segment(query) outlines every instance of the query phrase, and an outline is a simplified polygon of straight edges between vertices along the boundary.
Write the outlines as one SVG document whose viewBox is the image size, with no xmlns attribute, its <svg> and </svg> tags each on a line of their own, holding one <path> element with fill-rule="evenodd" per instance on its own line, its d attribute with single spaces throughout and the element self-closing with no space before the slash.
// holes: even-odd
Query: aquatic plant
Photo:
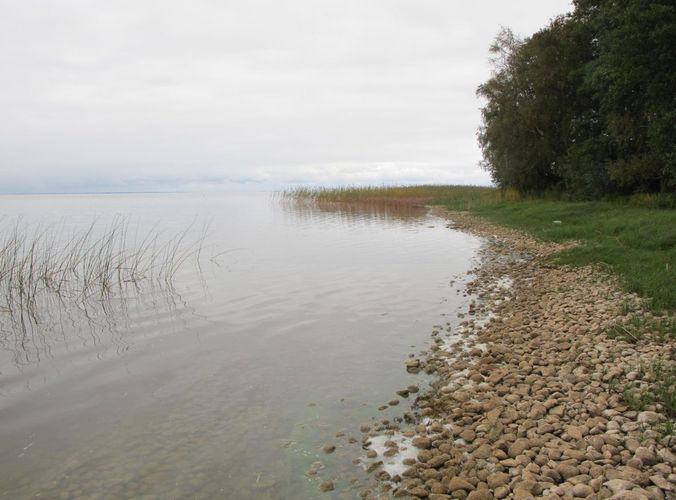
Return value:
<svg viewBox="0 0 676 500">
<path fill-rule="evenodd" d="M 198 237 L 189 241 L 190 227 L 168 238 L 157 230 L 148 232 L 139 240 L 130 236 L 129 223 L 124 219 L 118 219 L 103 227 L 94 220 L 86 229 L 64 236 L 65 230 L 26 229 L 20 221 L 2 232 L 5 236 L 0 241 L 0 312 L 28 314 L 33 322 L 38 323 L 40 298 L 48 293 L 55 295 L 61 299 L 82 303 L 92 300 L 103 300 L 113 295 L 115 291 L 149 281 L 166 288 L 171 288 L 174 277 L 181 266 L 192 257 L 199 266 L 199 259 L 205 236 L 204 232 Z"/>
</svg>

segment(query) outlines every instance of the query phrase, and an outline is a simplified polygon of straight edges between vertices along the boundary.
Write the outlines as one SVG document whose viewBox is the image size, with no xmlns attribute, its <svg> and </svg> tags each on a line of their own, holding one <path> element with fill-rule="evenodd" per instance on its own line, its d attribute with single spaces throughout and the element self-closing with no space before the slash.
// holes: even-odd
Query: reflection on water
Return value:
<svg viewBox="0 0 676 500">
<path fill-rule="evenodd" d="M 107 296 L 75 301 L 56 293 L 42 294 L 31 309 L 17 308 L 0 311 L 0 351 L 5 351 L 17 367 L 37 365 L 44 359 L 58 357 L 63 351 L 82 350 L 93 352 L 101 359 L 111 351 L 118 355 L 129 350 L 133 342 L 129 335 L 133 330 L 130 318 L 153 317 L 163 317 L 164 322 L 176 325 L 186 321 L 181 317 L 194 313 L 175 289 L 159 283 L 149 285 L 127 284 Z M 153 329 L 161 328 L 157 321 L 153 325 Z"/>
<path fill-rule="evenodd" d="M 362 450 L 348 438 L 359 437 L 358 426 L 375 418 L 394 418 L 407 410 L 407 404 L 378 411 L 401 388 L 422 380 L 403 369 L 407 355 L 425 348 L 435 323 L 455 321 L 455 310 L 465 299 L 448 282 L 467 272 L 480 241 L 445 228 L 445 222 L 423 212 L 340 209 L 336 207 L 290 206 L 262 194 L 229 195 L 139 195 L 0 197 L 0 210 L 7 219 L 22 215 L 28 224 L 48 224 L 65 219 L 74 226 L 87 224 L 93 216 L 104 222 L 121 216 L 138 218 L 147 229 L 158 227 L 170 234 L 197 220 L 211 220 L 200 272 L 188 265 L 177 271 L 172 288 L 146 286 L 125 288 L 106 300 L 74 305 L 45 294 L 39 322 L 28 317 L 0 315 L 0 494 L 7 498 L 63 498 L 92 497 L 117 498 L 152 495 L 164 498 L 352 498 L 357 496 L 350 479 L 364 485 L 365 475 L 351 462 Z M 336 478 L 337 490 L 329 495 L 319 494 L 318 483 Z M 324 466 L 316 478 L 305 473 L 319 460 Z M 331 456 L 321 452 L 327 442 L 338 446 Z"/>
<path fill-rule="evenodd" d="M 131 317 L 156 316 L 161 310 L 171 322 L 179 322 L 177 304 L 182 299 L 173 286 L 174 274 L 189 261 L 199 273 L 204 236 L 191 242 L 190 227 L 169 238 L 155 231 L 145 231 L 141 237 L 130 236 L 130 226 L 127 220 L 115 216 L 111 225 L 94 221 L 83 228 L 69 227 L 62 221 L 51 231 L 22 219 L 0 228 L 3 238 L 0 242 L 0 351 L 9 352 L 16 367 L 36 365 L 44 358 L 54 358 L 60 351 L 80 348 L 97 351 L 97 356 L 103 356 L 110 348 L 120 353 L 129 349 L 129 343 L 125 339 L 130 329 L 130 307 L 134 309 Z"/>
<path fill-rule="evenodd" d="M 385 205 L 374 203 L 354 203 L 320 202 L 297 200 L 286 198 L 280 198 L 280 206 L 287 212 L 311 222 L 321 222 L 326 220 L 327 213 L 331 215 L 334 220 L 338 220 L 344 223 L 364 222 L 372 224 L 391 225 L 405 223 L 416 223 L 421 221 L 427 212 L 425 207 L 401 204 L 397 205 Z"/>
</svg>

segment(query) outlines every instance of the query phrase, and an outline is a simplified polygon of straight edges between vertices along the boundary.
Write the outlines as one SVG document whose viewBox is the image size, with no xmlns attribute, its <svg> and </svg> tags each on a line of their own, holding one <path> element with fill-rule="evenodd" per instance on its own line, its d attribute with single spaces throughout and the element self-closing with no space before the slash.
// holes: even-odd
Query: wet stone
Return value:
<svg viewBox="0 0 676 500">
<path fill-rule="evenodd" d="M 412 441 L 412 445 L 417 448 L 424 449 L 430 449 L 432 445 L 432 442 L 430 438 L 424 437 L 415 437 Z"/>
<path fill-rule="evenodd" d="M 322 482 L 319 487 L 320 491 L 323 492 L 328 492 L 334 490 L 335 486 L 333 481 L 329 480 L 329 481 Z"/>
</svg>

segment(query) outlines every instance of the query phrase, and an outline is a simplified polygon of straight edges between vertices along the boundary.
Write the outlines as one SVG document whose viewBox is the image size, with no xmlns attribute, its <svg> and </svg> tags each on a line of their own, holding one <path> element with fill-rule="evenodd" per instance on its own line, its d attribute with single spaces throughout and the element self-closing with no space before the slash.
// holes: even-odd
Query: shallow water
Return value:
<svg viewBox="0 0 676 500">
<path fill-rule="evenodd" d="M 377 407 L 396 397 L 394 391 L 424 380 L 405 371 L 405 357 L 426 348 L 433 325 L 457 322 L 456 313 L 466 300 L 461 293 L 463 276 L 472 265 L 480 245 L 479 239 L 446 228 L 445 221 L 421 211 L 320 208 L 284 203 L 266 194 L 164 194 L 158 195 L 40 196 L 0 196 L 1 223 L 11 226 L 20 216 L 22 225 L 74 229 L 124 216 L 142 233 L 154 227 L 169 232 L 210 224 L 198 267 L 192 259 L 180 269 L 171 288 L 147 284 L 86 305 L 44 300 L 39 321 L 19 329 L 4 311 L 0 315 L 0 497 L 19 498 L 126 497 L 152 495 L 163 498 L 269 498 L 356 497 L 349 480 L 365 481 L 365 474 L 351 461 L 362 453 L 358 445 L 348 445 L 348 436 L 359 437 L 359 426 L 375 418 L 399 416 L 410 407 L 407 401 L 382 413 Z M 319 481 L 336 478 L 337 490 L 327 495 L 318 492 Z M 315 478 L 304 474 L 319 459 L 325 466 Z M 338 450 L 329 456 L 321 451 L 325 443 L 336 443 Z"/>
</svg>

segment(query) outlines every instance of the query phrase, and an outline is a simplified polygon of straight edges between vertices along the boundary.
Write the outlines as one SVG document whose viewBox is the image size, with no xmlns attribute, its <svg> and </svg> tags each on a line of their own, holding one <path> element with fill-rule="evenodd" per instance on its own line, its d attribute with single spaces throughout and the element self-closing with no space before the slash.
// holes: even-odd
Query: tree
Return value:
<svg viewBox="0 0 676 500">
<path fill-rule="evenodd" d="M 576 0 L 573 14 L 557 17 L 546 27 L 525 40 L 520 40 L 508 29 L 502 29 L 490 49 L 493 70 L 490 79 L 478 87 L 477 94 L 485 100 L 478 137 L 484 158 L 483 164 L 498 185 L 515 188 L 523 192 L 563 191 L 574 196 L 592 198 L 607 195 L 676 190 L 676 50 L 676 5 L 666 0 Z"/>
<path fill-rule="evenodd" d="M 525 192 L 539 192 L 560 187 L 564 181 L 561 162 L 571 143 L 572 126 L 580 108 L 579 90 L 583 76 L 582 70 L 588 59 L 588 36 L 566 17 L 559 17 L 551 22 L 549 26 L 524 41 L 520 41 L 508 30 L 502 30 L 491 47 L 491 53 L 500 55 L 492 59 L 494 69 L 491 78 L 477 89 L 477 94 L 487 100 L 482 112 L 483 124 L 478 135 L 484 155 L 484 165 L 498 184 L 515 188 Z"/>
<path fill-rule="evenodd" d="M 599 110 L 603 123 L 603 139 L 607 144 L 606 168 L 616 190 L 621 193 L 666 191 L 676 189 L 676 53 L 676 5 L 671 1 L 639 0 L 584 0 L 575 3 L 575 18 L 592 26 L 596 34 L 596 56 L 589 68 L 587 84 L 599 101 Z"/>
</svg>

